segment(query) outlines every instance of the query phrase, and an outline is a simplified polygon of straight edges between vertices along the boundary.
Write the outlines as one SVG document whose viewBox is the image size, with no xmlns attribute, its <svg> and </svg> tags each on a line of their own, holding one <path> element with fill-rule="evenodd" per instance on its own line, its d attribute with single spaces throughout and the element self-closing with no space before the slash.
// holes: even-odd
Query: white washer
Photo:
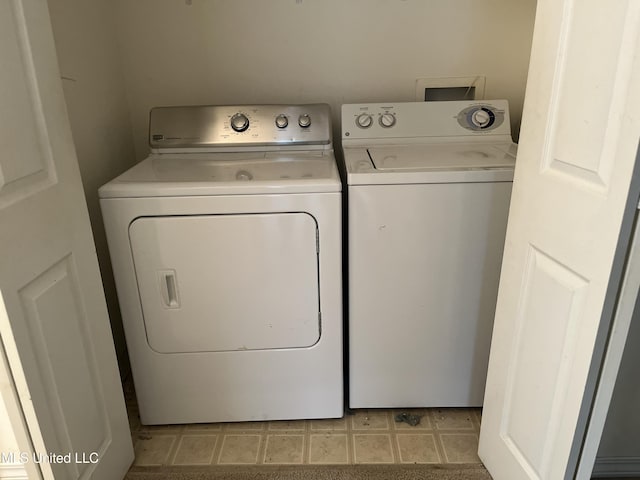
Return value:
<svg viewBox="0 0 640 480">
<path fill-rule="evenodd" d="M 342 417 L 344 408 L 343 399 L 341 249 L 341 184 L 332 148 L 329 106 L 320 104 L 292 106 L 282 105 L 171 107 L 153 109 L 150 118 L 151 156 L 101 188 L 99 192 L 142 423 L 154 424 Z"/>
<path fill-rule="evenodd" d="M 347 179 L 348 219 L 349 407 L 354 408 L 391 407 L 447 407 L 478 406 L 482 404 L 492 328 L 512 183 L 516 148 L 511 139 L 507 101 L 475 102 L 455 101 L 344 105 L 342 109 L 342 136 Z"/>
</svg>

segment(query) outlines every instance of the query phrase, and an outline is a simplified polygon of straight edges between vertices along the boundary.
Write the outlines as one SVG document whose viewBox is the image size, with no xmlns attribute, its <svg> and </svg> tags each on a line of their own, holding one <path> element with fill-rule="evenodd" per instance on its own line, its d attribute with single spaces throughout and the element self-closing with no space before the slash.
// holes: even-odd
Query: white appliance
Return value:
<svg viewBox="0 0 640 480">
<path fill-rule="evenodd" d="M 348 256 L 349 404 L 350 408 L 395 407 L 447 407 L 478 406 L 482 404 L 492 328 L 512 183 L 516 148 L 511 138 L 507 101 L 473 102 L 436 102 L 342 105 L 342 137 L 348 189 Z"/>
<path fill-rule="evenodd" d="M 153 109 L 150 116 L 150 156 L 99 190 L 142 424 L 155 424 L 342 417 L 344 408 L 343 397 L 341 251 L 341 184 L 333 152 L 329 106 L 321 104 L 305 105 L 278 105 L 171 107 Z"/>
</svg>

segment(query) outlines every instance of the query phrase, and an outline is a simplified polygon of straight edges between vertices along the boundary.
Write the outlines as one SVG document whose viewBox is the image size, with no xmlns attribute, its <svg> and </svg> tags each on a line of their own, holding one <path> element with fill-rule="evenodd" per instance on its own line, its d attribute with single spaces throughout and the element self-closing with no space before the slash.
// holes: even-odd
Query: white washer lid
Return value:
<svg viewBox="0 0 640 480">
<path fill-rule="evenodd" d="M 187 154 L 153 154 L 121 175 L 99 189 L 99 198 L 140 197 L 185 196 L 244 194 L 262 194 L 336 192 L 341 191 L 341 184 L 333 152 L 313 151 L 315 152 L 262 152 Z"/>
<path fill-rule="evenodd" d="M 420 145 L 386 146 L 369 148 L 368 152 L 376 170 L 396 171 L 415 170 L 443 171 L 498 168 L 513 168 L 514 162 L 513 156 L 489 144 L 443 144 L 439 145 Z"/>
<path fill-rule="evenodd" d="M 344 148 L 344 154 L 348 185 L 381 185 L 404 184 L 458 183 L 497 182 L 509 182 L 513 180 L 517 145 L 512 143 L 491 143 L 485 142 L 463 143 L 453 143 L 388 145 Z"/>
</svg>

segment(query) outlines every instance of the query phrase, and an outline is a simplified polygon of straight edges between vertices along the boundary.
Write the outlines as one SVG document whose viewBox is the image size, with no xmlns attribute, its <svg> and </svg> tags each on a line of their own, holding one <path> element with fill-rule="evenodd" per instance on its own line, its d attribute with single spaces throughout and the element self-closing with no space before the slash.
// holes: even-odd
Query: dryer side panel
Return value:
<svg viewBox="0 0 640 480">
<path fill-rule="evenodd" d="M 175 353 L 255 350 L 310 347 L 320 339 L 318 267 L 315 218 L 305 213 L 144 217 L 136 219 L 128 229 L 149 346 L 158 353 Z"/>
</svg>

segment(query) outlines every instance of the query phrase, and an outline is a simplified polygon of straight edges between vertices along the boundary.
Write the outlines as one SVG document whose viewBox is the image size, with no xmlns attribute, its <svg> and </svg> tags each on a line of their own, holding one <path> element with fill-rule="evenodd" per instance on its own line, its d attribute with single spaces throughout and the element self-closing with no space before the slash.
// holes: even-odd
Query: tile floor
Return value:
<svg viewBox="0 0 640 480">
<path fill-rule="evenodd" d="M 133 390 L 124 385 L 136 456 L 134 466 L 186 465 L 247 465 L 264 464 L 279 465 L 302 464 L 381 464 L 404 463 L 412 464 L 455 463 L 481 463 L 476 454 L 481 415 L 478 409 L 358 410 L 339 419 L 154 426 L 140 425 Z M 394 420 L 400 412 L 422 415 L 420 423 L 414 426 Z"/>
</svg>

